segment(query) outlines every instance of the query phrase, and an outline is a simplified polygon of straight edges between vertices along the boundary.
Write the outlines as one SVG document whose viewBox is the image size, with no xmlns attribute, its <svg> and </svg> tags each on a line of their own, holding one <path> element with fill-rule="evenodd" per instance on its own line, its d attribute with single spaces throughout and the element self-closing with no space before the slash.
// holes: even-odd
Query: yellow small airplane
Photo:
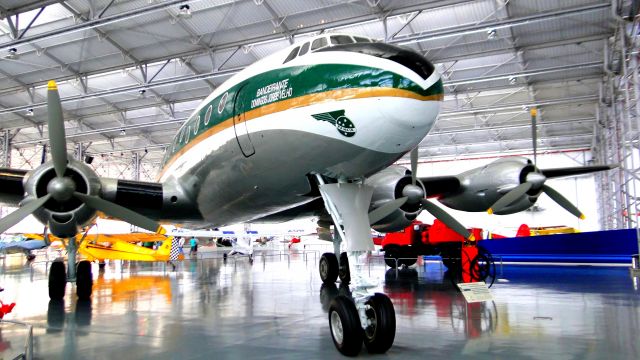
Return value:
<svg viewBox="0 0 640 360">
<path fill-rule="evenodd" d="M 91 261 L 97 260 L 101 261 L 108 260 L 155 261 L 183 260 L 185 255 L 180 252 L 178 243 L 174 241 L 174 237 L 166 237 L 161 235 L 149 233 L 132 233 L 130 234 L 98 234 L 86 235 L 83 240 L 82 235 L 78 234 L 77 239 L 80 244 L 78 250 L 82 256 Z M 162 240 L 162 244 L 155 250 L 145 247 L 133 244 L 133 242 L 158 242 Z M 44 240 L 43 234 L 25 234 L 26 238 Z M 49 239 L 52 243 L 59 241 L 65 245 L 62 239 L 49 234 Z"/>
</svg>

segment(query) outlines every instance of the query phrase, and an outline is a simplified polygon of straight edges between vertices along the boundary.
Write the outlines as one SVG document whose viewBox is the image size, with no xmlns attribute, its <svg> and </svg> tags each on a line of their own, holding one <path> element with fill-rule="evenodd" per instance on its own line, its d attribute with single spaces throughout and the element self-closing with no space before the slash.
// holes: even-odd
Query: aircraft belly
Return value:
<svg viewBox="0 0 640 360">
<path fill-rule="evenodd" d="M 225 161 L 226 166 L 220 167 L 220 163 L 212 159 L 210 166 L 211 171 L 203 178 L 202 185 L 197 200 L 200 211 L 206 220 L 216 226 L 249 221 L 299 205 L 315 199 L 306 195 L 311 191 L 307 174 L 318 172 L 331 177 L 341 174 L 361 173 L 374 167 L 382 161 L 386 163 L 395 161 L 402 154 L 387 154 L 369 150 L 338 140 L 294 130 L 272 130 L 251 134 L 257 152 L 247 159 L 238 151 L 233 151 L 232 158 Z M 318 157 L 318 152 L 324 156 Z"/>
</svg>

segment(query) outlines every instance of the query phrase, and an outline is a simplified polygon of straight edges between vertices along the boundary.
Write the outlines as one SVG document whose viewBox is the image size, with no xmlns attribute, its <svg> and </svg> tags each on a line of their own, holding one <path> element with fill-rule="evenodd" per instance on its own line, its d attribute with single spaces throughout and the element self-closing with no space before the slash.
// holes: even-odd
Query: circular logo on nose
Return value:
<svg viewBox="0 0 640 360">
<path fill-rule="evenodd" d="M 338 131 L 343 135 L 347 137 L 351 137 L 355 135 L 356 131 L 355 127 L 352 121 L 345 116 L 339 116 L 336 121 L 336 125 L 335 125 Z"/>
</svg>

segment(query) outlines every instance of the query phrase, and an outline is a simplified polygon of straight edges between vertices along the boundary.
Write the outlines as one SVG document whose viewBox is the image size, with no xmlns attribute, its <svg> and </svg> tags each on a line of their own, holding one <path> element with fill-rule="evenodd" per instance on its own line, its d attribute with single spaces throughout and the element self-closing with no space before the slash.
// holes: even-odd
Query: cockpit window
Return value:
<svg viewBox="0 0 640 360">
<path fill-rule="evenodd" d="M 283 63 L 286 63 L 294 59 L 297 55 L 300 48 L 301 47 L 297 47 L 295 48 L 294 48 L 284 61 Z"/>
<path fill-rule="evenodd" d="M 299 52 L 298 56 L 301 56 L 307 53 L 308 52 L 310 43 L 308 42 L 307 42 L 300 48 L 300 52 Z"/>
<path fill-rule="evenodd" d="M 315 51 L 316 50 L 327 46 L 328 45 L 326 37 L 322 37 L 314 40 L 311 45 L 311 51 Z"/>
<path fill-rule="evenodd" d="M 368 43 L 372 42 L 371 39 L 363 37 L 355 36 L 353 37 L 357 44 L 358 43 Z"/>
<path fill-rule="evenodd" d="M 335 35 L 330 37 L 331 43 L 333 45 L 337 45 L 350 44 L 354 42 L 352 38 L 350 36 L 342 35 Z"/>
</svg>

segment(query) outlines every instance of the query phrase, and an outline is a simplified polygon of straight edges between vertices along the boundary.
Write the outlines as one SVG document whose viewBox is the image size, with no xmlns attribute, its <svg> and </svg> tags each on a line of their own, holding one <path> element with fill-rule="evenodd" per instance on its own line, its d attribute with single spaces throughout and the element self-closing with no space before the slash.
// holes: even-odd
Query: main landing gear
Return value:
<svg viewBox="0 0 640 360">
<path fill-rule="evenodd" d="M 76 282 L 76 292 L 79 300 L 87 300 L 91 299 L 93 282 L 91 267 L 91 263 L 85 260 L 80 262 L 76 265 L 77 244 L 75 238 L 70 238 L 67 245 L 68 257 L 68 269 L 66 269 L 62 259 L 58 259 L 53 262 L 49 270 L 48 289 L 49 287 L 49 296 L 51 300 L 62 300 L 65 294 L 67 282 Z"/>
<path fill-rule="evenodd" d="M 335 228 L 334 245 L 335 253 L 324 253 L 319 260 L 320 277 L 324 284 L 333 284 L 339 278 L 343 285 L 349 284 L 351 296 L 339 295 L 332 300 L 328 312 L 329 325 L 334 344 L 340 353 L 347 356 L 356 356 L 361 350 L 363 343 L 370 353 L 384 353 L 390 349 L 394 341 L 396 329 L 395 311 L 391 300 L 384 294 L 370 292 L 377 284 L 367 277 L 364 263 L 368 254 L 373 248 L 368 217 L 368 208 L 371 200 L 372 188 L 366 185 L 351 183 L 325 184 L 322 178 L 318 176 L 319 187 L 327 209 L 332 218 Z M 340 242 L 344 242 L 345 252 L 340 252 Z"/>
</svg>

